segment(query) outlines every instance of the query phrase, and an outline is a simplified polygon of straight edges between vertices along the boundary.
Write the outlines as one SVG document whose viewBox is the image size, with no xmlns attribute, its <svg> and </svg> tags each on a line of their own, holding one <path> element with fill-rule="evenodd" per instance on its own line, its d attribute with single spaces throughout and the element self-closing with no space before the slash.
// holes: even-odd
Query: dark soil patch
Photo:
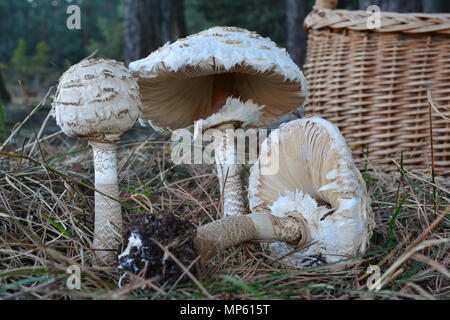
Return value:
<svg viewBox="0 0 450 320">
<path fill-rule="evenodd" d="M 119 257 L 119 268 L 137 274 L 144 272 L 144 278 L 153 278 L 155 282 L 162 284 L 170 284 L 186 282 L 190 280 L 189 276 L 185 274 L 182 279 L 178 281 L 184 271 L 182 267 L 173 260 L 160 246 L 166 247 L 174 257 L 187 269 L 197 256 L 194 246 L 193 241 L 196 234 L 196 228 L 188 221 L 178 217 L 169 212 L 165 212 L 158 214 L 140 214 L 132 224 L 130 235 L 140 240 L 142 244 L 131 247 L 128 254 Z M 194 265 L 188 270 L 196 276 L 197 267 Z"/>
</svg>

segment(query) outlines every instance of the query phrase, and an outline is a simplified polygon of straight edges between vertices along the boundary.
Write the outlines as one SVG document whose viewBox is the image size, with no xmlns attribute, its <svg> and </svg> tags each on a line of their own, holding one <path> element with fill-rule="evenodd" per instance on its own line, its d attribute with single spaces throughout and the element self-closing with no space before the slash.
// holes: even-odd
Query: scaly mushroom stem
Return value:
<svg viewBox="0 0 450 320">
<path fill-rule="evenodd" d="M 218 131 L 214 139 L 215 159 L 217 170 L 217 174 L 219 181 L 221 194 L 223 198 L 223 217 L 243 214 L 245 209 L 244 204 L 242 186 L 238 168 L 237 159 L 234 142 L 234 134 L 227 134 L 227 131 L 235 129 L 234 124 L 228 123 L 215 127 Z"/>
<path fill-rule="evenodd" d="M 194 243 L 197 252 L 200 256 L 202 261 L 207 261 L 218 253 L 232 246 L 246 241 L 255 240 L 266 240 L 281 241 L 298 244 L 300 240 L 304 242 L 308 241 L 308 230 L 302 217 L 298 214 L 291 215 L 286 217 L 278 217 L 268 213 L 254 213 L 246 215 L 231 216 L 220 219 L 199 228 Z"/>
<path fill-rule="evenodd" d="M 94 157 L 95 179 L 95 188 L 100 192 L 95 192 L 95 236 L 93 244 L 96 249 L 101 251 L 96 251 L 97 257 L 101 259 L 103 263 L 109 264 L 115 260 L 115 252 L 110 250 L 114 250 L 118 248 L 119 243 L 118 238 L 121 238 L 122 232 L 122 228 L 121 205 L 110 198 L 119 199 L 119 194 L 117 168 L 117 164 L 116 147 L 114 143 L 101 143 L 89 141 L 93 148 Z M 100 250 L 107 249 L 104 251 Z"/>
</svg>

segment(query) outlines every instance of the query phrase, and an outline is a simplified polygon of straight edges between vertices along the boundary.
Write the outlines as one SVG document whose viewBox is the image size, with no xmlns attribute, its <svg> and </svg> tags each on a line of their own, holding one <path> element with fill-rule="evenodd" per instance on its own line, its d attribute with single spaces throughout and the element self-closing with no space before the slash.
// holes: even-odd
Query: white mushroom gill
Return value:
<svg viewBox="0 0 450 320">
<path fill-rule="evenodd" d="M 285 49 L 280 48 L 268 38 L 264 38 L 254 32 L 235 27 L 214 27 L 165 45 L 152 53 L 146 58 L 130 63 L 129 68 L 138 79 L 142 96 L 143 110 L 142 120 L 150 121 L 152 127 L 158 126 L 174 130 L 189 127 L 202 118 L 203 126 L 223 130 L 245 126 L 245 122 L 257 126 L 263 126 L 290 112 L 302 107 L 306 101 L 307 83 L 300 69 L 292 60 Z M 224 200 L 224 215 L 244 213 L 243 201 L 228 202 L 235 196 L 242 198 L 242 190 L 237 173 L 237 166 L 224 166 L 223 157 L 228 156 L 231 161 L 234 157 L 231 143 L 226 143 L 227 137 L 218 137 L 216 145 L 216 161 L 218 165 L 218 172 Z M 249 109 L 250 106 L 264 106 L 264 109 Z"/>
<path fill-rule="evenodd" d="M 300 267 L 309 256 L 321 256 L 328 262 L 332 262 L 364 252 L 374 227 L 373 213 L 364 180 L 354 164 L 351 153 L 338 129 L 333 124 L 323 119 L 315 117 L 292 121 L 273 131 L 267 139 L 263 142 L 258 160 L 251 169 L 249 184 L 249 197 L 252 220 L 256 227 L 256 218 L 267 214 L 278 219 L 294 218 L 300 226 L 301 234 L 295 242 L 284 241 L 280 242 L 277 237 L 271 238 L 277 242 L 268 245 L 273 256 Z M 215 229 L 208 224 L 199 228 L 198 236 L 203 247 L 211 246 L 216 249 L 211 252 L 218 252 L 217 248 L 223 249 L 222 241 L 233 236 L 226 234 L 226 221 L 220 226 L 224 232 L 213 235 L 202 230 Z M 279 168 L 274 174 L 261 174 L 261 165 L 267 162 L 266 156 L 270 154 L 271 140 L 275 138 L 279 140 L 278 156 Z M 274 228 L 280 221 L 273 219 L 265 228 Z M 307 242 L 309 246 L 299 251 L 295 249 Z M 235 226 L 241 224 L 233 220 Z M 236 242 L 225 240 L 227 244 Z M 204 247 L 202 252 L 209 252 Z M 241 235 L 239 239 L 247 238 Z M 262 229 L 261 225 L 255 229 Z M 235 235 L 240 231 L 233 231 Z M 250 238 L 255 240 L 255 235 Z"/>
<path fill-rule="evenodd" d="M 307 82 L 298 66 L 294 63 L 285 49 L 279 47 L 272 41 L 246 29 L 231 27 L 213 27 L 164 46 L 153 52 L 146 58 L 130 63 L 129 68 L 132 73 L 139 78 L 138 82 L 141 90 L 143 106 L 143 119 L 152 121 L 153 125 L 175 129 L 184 128 L 190 126 L 199 119 L 205 119 L 220 109 L 229 96 L 238 97 L 245 101 L 252 99 L 256 104 L 267 106 L 262 118 L 264 124 L 268 124 L 280 117 L 303 106 L 306 101 Z M 218 99 L 213 92 L 218 88 L 225 88 Z M 220 100 L 219 104 L 215 100 Z"/>
<path fill-rule="evenodd" d="M 284 196 L 280 196 L 269 208 L 271 214 L 281 217 L 289 216 L 293 214 L 301 213 L 307 227 L 308 239 L 311 244 L 300 253 L 293 253 L 289 255 L 290 252 L 294 251 L 295 247 L 285 243 L 277 243 L 269 245 L 270 250 L 274 256 L 278 257 L 286 255 L 285 261 L 298 266 L 306 257 L 315 256 L 323 256 L 327 262 L 334 262 L 339 260 L 343 256 L 356 254 L 352 249 L 361 245 L 361 238 L 364 234 L 364 228 L 361 222 L 341 214 L 334 212 L 334 209 L 327 206 L 319 206 L 315 200 L 308 195 L 299 190 L 295 192 L 286 191 Z M 346 210 L 351 212 L 358 203 L 356 199 L 349 199 L 343 204 L 341 204 L 340 210 Z M 359 232 L 351 232 L 356 229 Z"/>
<path fill-rule="evenodd" d="M 299 193 L 306 194 L 317 203 L 317 209 L 301 210 L 303 217 L 306 221 L 313 244 L 305 250 L 288 255 L 284 260 L 300 266 L 304 258 L 313 255 L 323 255 L 327 262 L 332 262 L 364 252 L 374 226 L 373 214 L 365 183 L 351 156 L 351 152 L 338 128 L 329 121 L 316 117 L 292 121 L 283 125 L 278 129 L 280 170 L 274 175 L 261 175 L 259 163 L 265 155 L 270 143 L 271 136 L 261 145 L 261 156 L 252 168 L 249 180 L 249 199 L 252 212 L 273 212 L 280 209 L 280 201 L 287 202 L 290 206 L 302 208 L 303 204 L 297 202 Z M 285 243 L 275 243 L 268 246 L 275 257 L 284 256 L 292 252 L 295 248 Z"/>
</svg>

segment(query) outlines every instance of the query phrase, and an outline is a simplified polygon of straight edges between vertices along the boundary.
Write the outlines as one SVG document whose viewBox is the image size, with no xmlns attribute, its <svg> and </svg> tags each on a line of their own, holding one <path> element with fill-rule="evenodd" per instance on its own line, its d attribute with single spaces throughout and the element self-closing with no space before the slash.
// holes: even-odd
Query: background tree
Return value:
<svg viewBox="0 0 450 320">
<path fill-rule="evenodd" d="M 303 23 L 306 16 L 312 9 L 315 3 L 315 0 L 286 0 L 286 47 L 293 60 L 301 67 L 302 67 L 306 57 L 306 53 L 307 35 L 303 27 Z M 353 10 L 358 7 L 358 0 L 340 0 L 338 3 L 338 9 L 344 9 Z"/>
<path fill-rule="evenodd" d="M 382 11 L 386 11 L 404 13 L 422 12 L 429 13 L 450 12 L 450 1 L 446 0 L 359 0 L 358 2 L 360 10 L 366 10 L 369 5 L 378 5 Z"/>
<path fill-rule="evenodd" d="M 422 0 L 389 0 L 388 3 L 387 7 L 387 11 L 394 12 L 412 13 L 413 12 L 422 12 Z"/>
<path fill-rule="evenodd" d="M 36 51 L 35 55 L 31 58 L 30 65 L 31 66 L 30 71 L 38 81 L 43 81 L 47 78 L 50 73 L 49 64 L 49 56 L 50 50 L 48 46 L 45 41 L 40 41 L 36 47 Z"/>
<path fill-rule="evenodd" d="M 0 102 L 8 103 L 11 99 L 10 95 L 7 90 L 6 87 L 6 85 L 3 79 L 2 73 L 0 70 Z"/>
<path fill-rule="evenodd" d="M 105 57 L 119 59 L 123 57 L 123 33 L 120 32 L 120 28 L 123 23 L 123 0 L 41 0 L 0 0 L 0 61 L 9 63 L 13 53 L 17 47 L 19 39 L 24 39 L 27 45 L 26 57 L 32 57 L 39 42 L 45 41 L 49 49 L 49 64 L 60 68 L 64 67 L 65 60 L 69 59 L 72 64 L 78 62 L 92 52 L 87 49 L 95 41 L 100 52 L 108 44 L 118 46 L 122 43 L 118 56 L 107 56 Z M 69 16 L 66 12 L 68 5 L 79 5 L 81 10 L 81 30 L 69 30 L 66 25 L 66 20 Z M 105 32 L 101 31 L 102 26 L 99 22 L 102 18 L 107 22 L 102 25 L 115 36 L 105 37 Z M 118 55 L 116 50 L 113 54 Z M 119 44 L 114 44 L 117 40 Z"/>
<path fill-rule="evenodd" d="M 161 31 L 162 35 L 162 39 L 164 43 L 177 39 L 186 35 L 185 15 L 184 6 L 184 0 L 163 0 L 161 4 L 162 20 Z"/>
<path fill-rule="evenodd" d="M 186 24 L 187 30 L 189 34 L 195 33 L 213 26 L 236 26 L 255 31 L 261 35 L 270 38 L 281 46 L 286 47 L 286 5 L 285 1 L 275 0 L 244 0 L 240 1 L 220 0 L 185 0 Z M 299 0 L 302 1 L 313 1 L 311 0 Z"/>
<path fill-rule="evenodd" d="M 308 12 L 306 6 L 306 2 L 298 0 L 286 0 L 286 13 L 287 35 L 286 46 L 287 44 L 287 49 L 292 58 L 299 66 L 303 66 L 304 61 L 306 57 L 306 46 L 307 38 L 305 30 L 303 27 L 303 22 Z"/>
<path fill-rule="evenodd" d="M 18 41 L 16 49 L 13 52 L 10 63 L 13 68 L 20 74 L 25 75 L 29 72 L 29 60 L 27 57 L 27 45 L 26 40 L 22 38 Z"/>
<path fill-rule="evenodd" d="M 358 0 L 339 0 L 338 3 L 338 7 L 336 8 L 340 9 L 353 10 L 357 10 L 358 8 Z"/>
<path fill-rule="evenodd" d="M 108 16 L 98 16 L 95 26 L 99 32 L 96 37 L 90 37 L 89 43 L 84 54 L 89 55 L 97 49 L 97 56 L 105 57 L 123 61 L 124 55 L 124 48 L 125 44 L 124 39 L 124 6 L 125 8 L 124 0 L 114 1 L 117 3 L 112 2 L 112 13 Z"/>
<path fill-rule="evenodd" d="M 450 1 L 448 0 L 422 0 L 422 4 L 423 12 L 428 13 L 450 12 Z"/>
<path fill-rule="evenodd" d="M 125 63 L 145 57 L 168 41 L 172 41 L 180 37 L 185 36 L 185 24 L 183 0 L 125 0 L 125 13 L 124 17 L 125 29 Z"/>
<path fill-rule="evenodd" d="M 311 10 L 316 0 L 243 0 L 239 1 L 219 0 L 36 0 L 0 0 L 0 62 L 8 67 L 2 70 L 5 81 L 15 81 L 20 73 L 27 76 L 37 72 L 33 66 L 33 57 L 46 56 L 46 61 L 38 68 L 49 76 L 46 81 L 50 82 L 58 77 L 69 66 L 91 54 L 94 50 L 98 50 L 97 56 L 128 61 L 142 58 L 168 41 L 218 25 L 240 26 L 257 32 L 263 36 L 270 38 L 282 47 L 286 47 L 296 62 L 301 66 L 304 59 L 306 38 L 303 29 L 303 19 Z M 413 11 L 434 12 L 449 12 L 450 0 L 339 0 L 338 8 L 352 10 L 366 10 L 369 4 L 376 4 L 384 11 L 409 12 Z M 81 10 L 81 30 L 69 30 L 66 25 L 67 14 L 66 10 L 69 5 L 78 5 Z"/>
<path fill-rule="evenodd" d="M 359 8 L 359 10 L 367 10 L 367 8 L 371 5 L 377 5 L 379 8 L 380 6 L 381 11 L 387 11 L 388 9 L 388 4 L 389 0 L 359 0 L 358 2 Z M 411 0 L 413 1 L 415 0 Z"/>
<path fill-rule="evenodd" d="M 36 49 L 36 54 L 32 57 L 31 61 L 31 65 L 36 68 L 41 67 L 46 67 L 49 62 L 49 56 L 50 50 L 48 46 L 45 41 L 42 41 L 37 44 Z"/>
</svg>

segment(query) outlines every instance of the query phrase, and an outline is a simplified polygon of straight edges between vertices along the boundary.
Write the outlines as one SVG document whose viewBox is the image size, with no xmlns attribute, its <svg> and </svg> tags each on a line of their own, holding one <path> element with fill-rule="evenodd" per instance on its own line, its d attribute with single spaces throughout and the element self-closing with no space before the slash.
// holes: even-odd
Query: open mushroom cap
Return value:
<svg viewBox="0 0 450 320">
<path fill-rule="evenodd" d="M 219 110 L 230 96 L 245 102 L 251 98 L 256 105 L 265 105 L 261 119 L 262 124 L 268 124 L 285 114 L 302 107 L 306 99 L 307 83 L 301 71 L 289 56 L 285 49 L 280 48 L 272 41 L 248 30 L 235 27 L 214 27 L 209 29 L 165 45 L 143 59 L 130 63 L 129 68 L 138 79 L 143 105 L 143 119 L 152 121 L 155 125 L 172 129 L 183 128 L 192 125 L 199 119 L 205 119 Z"/>
<path fill-rule="evenodd" d="M 98 59 L 88 59 L 71 66 L 60 78 L 53 104 L 53 114 L 56 118 L 57 123 L 65 134 L 72 136 L 83 137 L 100 142 L 112 142 L 119 139 L 123 132 L 132 127 L 141 113 L 140 96 L 137 81 L 125 67 L 123 63 L 112 60 Z"/>
<path fill-rule="evenodd" d="M 328 121 L 317 117 L 296 120 L 286 123 L 271 133 L 261 146 L 260 156 L 251 169 L 249 181 L 249 194 L 250 208 L 252 212 L 268 212 L 277 216 L 287 216 L 300 213 L 308 225 L 308 241 L 311 245 L 282 259 L 298 266 L 313 256 L 322 256 L 329 263 L 364 252 L 375 224 L 365 183 L 352 158 L 351 152 L 337 127 Z M 285 243 L 278 242 L 270 245 L 270 249 L 275 256 L 281 256 L 291 253 L 296 247 Z M 273 156 L 277 152 L 278 169 L 270 174 L 261 174 L 263 166 L 270 162 L 269 156 Z M 276 152 L 273 146 L 278 146 Z"/>
</svg>

